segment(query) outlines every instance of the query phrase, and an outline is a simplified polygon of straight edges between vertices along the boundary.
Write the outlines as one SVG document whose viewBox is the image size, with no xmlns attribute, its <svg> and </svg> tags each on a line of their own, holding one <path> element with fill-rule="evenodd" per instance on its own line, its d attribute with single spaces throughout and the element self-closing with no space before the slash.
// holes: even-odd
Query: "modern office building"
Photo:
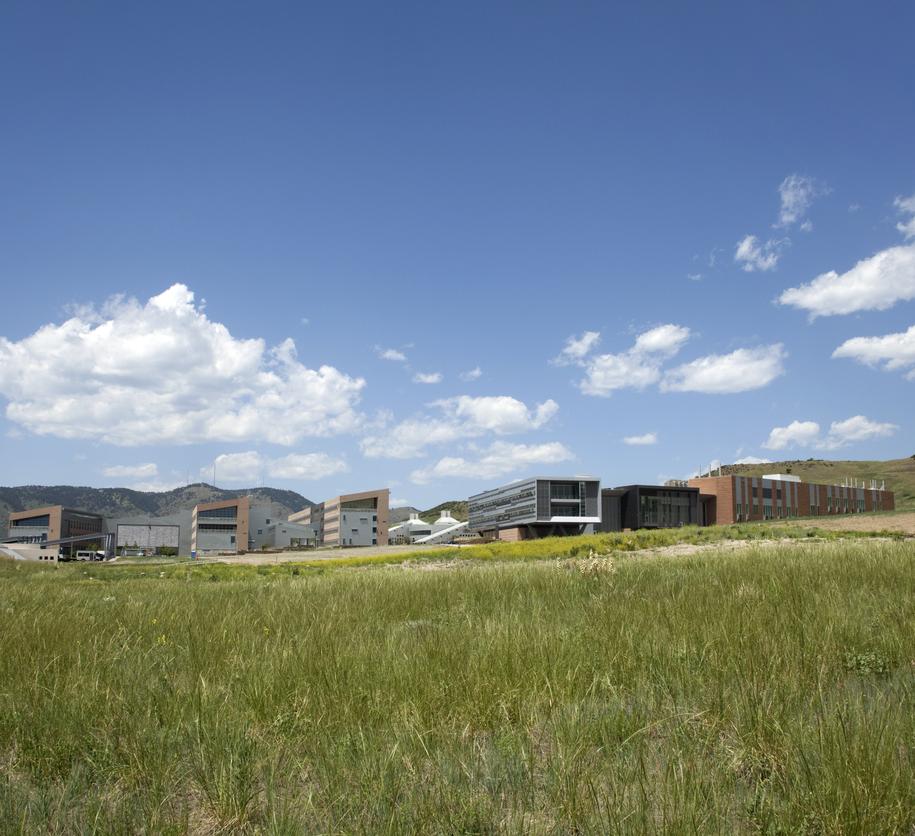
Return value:
<svg viewBox="0 0 915 836">
<path fill-rule="evenodd" d="M 624 529 L 667 528 L 701 524 L 699 489 L 685 486 L 630 485 L 601 491 L 601 531 L 620 531 Z"/>
<path fill-rule="evenodd" d="M 306 522 L 284 520 L 281 507 L 273 505 L 251 505 L 248 496 L 234 499 L 198 504 L 191 514 L 190 532 L 190 553 L 199 555 L 315 546 L 317 535 L 315 528 Z"/>
<path fill-rule="evenodd" d="M 467 529 L 495 539 L 514 540 L 534 539 L 547 536 L 561 536 L 588 533 L 600 523 L 599 480 L 591 477 L 531 477 L 469 497 L 469 516 Z"/>
<path fill-rule="evenodd" d="M 59 547 L 64 556 L 81 550 L 96 550 L 104 547 L 106 530 L 104 518 L 99 514 L 66 508 L 60 505 L 52 505 L 11 513 L 9 517 L 8 530 L 8 539 L 14 542 L 36 544 L 72 539 L 79 542 L 63 543 Z"/>
<path fill-rule="evenodd" d="M 193 509 L 191 521 L 191 554 L 195 556 L 211 553 L 246 551 L 248 546 L 250 517 L 250 503 L 247 496 L 233 499 L 197 504 Z"/>
<path fill-rule="evenodd" d="M 389 489 L 377 490 L 341 495 L 289 515 L 288 522 L 310 526 L 315 529 L 317 545 L 338 547 L 384 545 L 388 544 L 389 512 Z"/>
<path fill-rule="evenodd" d="M 851 485 L 826 485 L 802 482 L 798 477 L 788 474 L 771 474 L 758 477 L 729 475 L 699 477 L 688 480 L 688 486 L 698 488 L 709 509 L 709 523 L 726 524 L 755 520 L 859 513 L 873 511 L 887 511 L 895 509 L 894 493 L 872 481 L 867 486 Z"/>
</svg>

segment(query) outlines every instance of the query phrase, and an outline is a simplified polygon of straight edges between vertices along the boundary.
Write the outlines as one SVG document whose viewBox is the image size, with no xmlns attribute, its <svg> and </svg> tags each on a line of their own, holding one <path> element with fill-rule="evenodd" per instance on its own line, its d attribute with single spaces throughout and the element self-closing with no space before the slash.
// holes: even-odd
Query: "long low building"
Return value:
<svg viewBox="0 0 915 836">
<path fill-rule="evenodd" d="M 688 485 L 699 489 L 708 510 L 708 523 L 727 524 L 748 521 L 811 516 L 823 516 L 895 510 L 894 493 L 878 487 L 875 481 L 869 487 L 830 485 L 807 483 L 790 474 L 770 474 L 759 477 L 730 475 L 699 477 L 688 480 Z"/>
</svg>

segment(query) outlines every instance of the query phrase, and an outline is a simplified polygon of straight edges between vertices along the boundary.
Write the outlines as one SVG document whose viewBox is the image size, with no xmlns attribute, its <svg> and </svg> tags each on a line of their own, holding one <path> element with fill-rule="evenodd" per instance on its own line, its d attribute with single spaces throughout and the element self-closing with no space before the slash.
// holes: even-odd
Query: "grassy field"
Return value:
<svg viewBox="0 0 915 836">
<path fill-rule="evenodd" d="M 166 568 L 0 565 L 0 832 L 131 833 L 313 832 L 532 833 L 911 833 L 915 822 L 915 554 L 910 541 L 800 538 L 784 546 L 644 559 L 622 547 L 593 558 L 594 544 L 558 560 L 463 560 L 434 571 L 405 571 L 399 567 L 261 572 L 259 567 Z"/>
</svg>

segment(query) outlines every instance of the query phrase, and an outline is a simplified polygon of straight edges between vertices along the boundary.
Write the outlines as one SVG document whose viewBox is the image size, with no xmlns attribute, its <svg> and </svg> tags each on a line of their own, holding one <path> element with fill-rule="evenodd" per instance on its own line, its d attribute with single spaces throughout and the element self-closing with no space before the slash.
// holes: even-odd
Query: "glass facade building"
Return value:
<svg viewBox="0 0 915 836">
<path fill-rule="evenodd" d="M 527 539 L 545 536 L 575 534 L 581 533 L 600 523 L 599 492 L 599 480 L 589 477 L 533 477 L 481 493 L 468 498 L 468 530 L 503 539 Z"/>
<path fill-rule="evenodd" d="M 658 528 L 668 528 L 700 524 L 699 501 L 699 492 L 698 488 L 642 485 L 630 485 L 601 491 L 602 516 L 601 531 L 618 531 L 623 529 Z"/>
</svg>

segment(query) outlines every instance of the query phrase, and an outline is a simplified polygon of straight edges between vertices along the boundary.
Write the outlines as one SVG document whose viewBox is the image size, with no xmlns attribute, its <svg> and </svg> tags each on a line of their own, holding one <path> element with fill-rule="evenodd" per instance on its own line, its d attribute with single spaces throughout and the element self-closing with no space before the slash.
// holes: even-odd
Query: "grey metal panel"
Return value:
<svg viewBox="0 0 915 836">
<path fill-rule="evenodd" d="M 589 481 L 585 483 L 586 487 L 586 509 L 585 516 L 599 516 L 599 501 L 600 489 L 599 482 L 593 481 Z"/>
<path fill-rule="evenodd" d="M 488 529 L 525 524 L 535 522 L 537 518 L 537 498 L 538 488 L 536 479 L 528 479 L 478 494 L 469 498 L 468 507 L 469 529 L 473 531 L 483 531 Z M 547 489 L 546 497 L 550 496 Z"/>
<path fill-rule="evenodd" d="M 621 498 L 620 493 L 607 491 L 601 494 L 601 517 L 600 530 L 606 532 L 618 531 L 622 530 Z"/>
<path fill-rule="evenodd" d="M 549 520 L 552 515 L 550 510 L 551 500 L 551 482 L 546 480 L 537 480 L 536 485 L 536 518 L 542 520 Z"/>
</svg>

